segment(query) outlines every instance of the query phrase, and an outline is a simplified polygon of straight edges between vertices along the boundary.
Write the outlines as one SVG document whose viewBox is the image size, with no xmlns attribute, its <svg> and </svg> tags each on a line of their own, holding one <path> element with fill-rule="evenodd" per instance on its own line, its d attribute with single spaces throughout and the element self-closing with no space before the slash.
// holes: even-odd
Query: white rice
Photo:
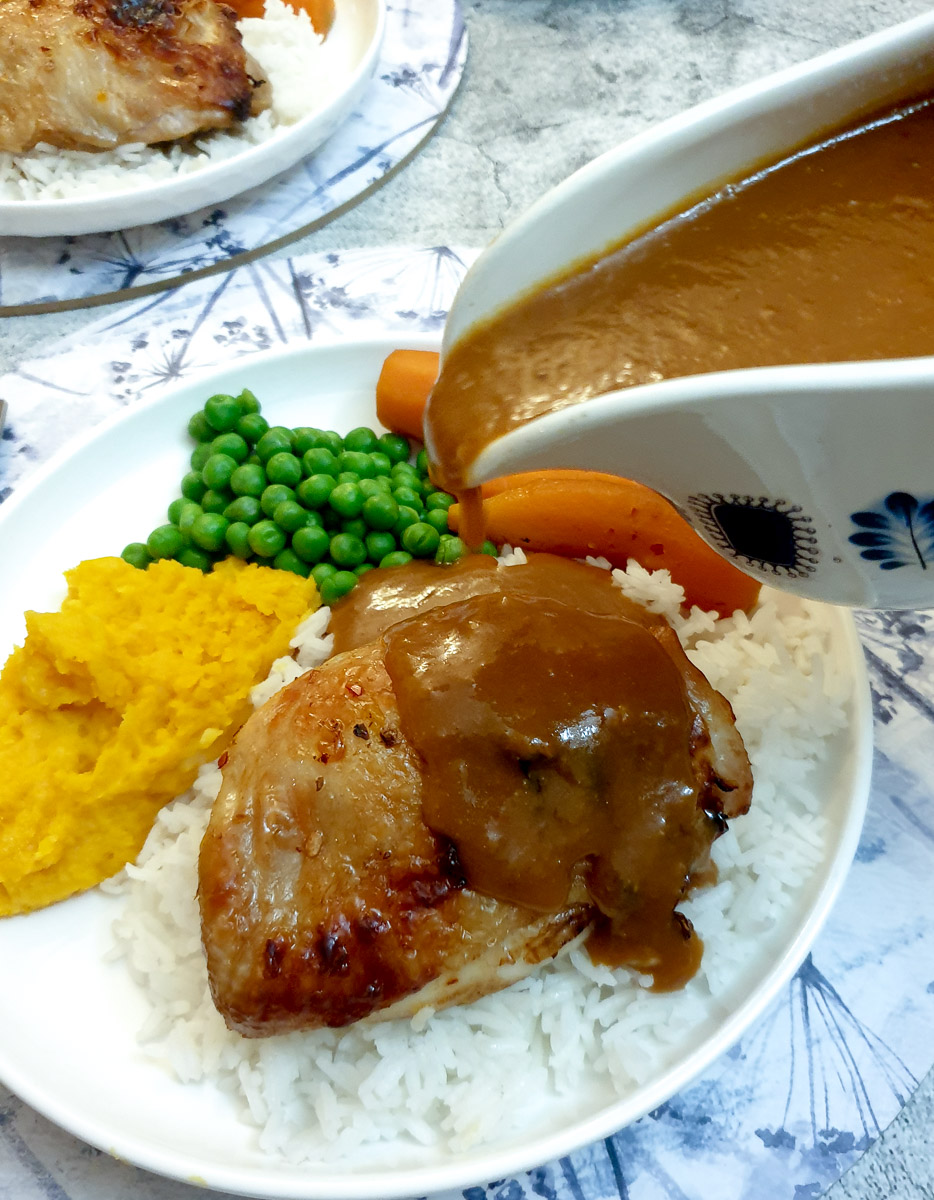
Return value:
<svg viewBox="0 0 934 1200">
<path fill-rule="evenodd" d="M 151 1056 L 183 1081 L 209 1081 L 226 1094 L 269 1155 L 288 1161 L 344 1159 L 387 1143 L 444 1147 L 455 1152 L 508 1136 L 529 1122 L 530 1096 L 550 1105 L 580 1093 L 624 1096 L 675 1060 L 729 1010 L 783 936 L 782 919 L 800 899 L 800 890 L 824 855 L 824 825 L 815 796 L 815 775 L 830 737 L 847 723 L 848 683 L 829 652 L 830 625 L 819 606 L 787 603 L 766 590 L 754 615 L 722 619 L 695 609 L 685 618 L 678 609 L 684 594 L 665 571 L 651 574 L 633 563 L 613 577 L 627 594 L 668 617 L 693 660 L 731 701 L 750 754 L 755 780 L 753 806 L 713 846 L 720 881 L 681 906 L 706 942 L 701 970 L 681 992 L 652 994 L 644 977 L 593 965 L 578 945 L 515 986 L 465 1007 L 422 1013 L 415 1019 L 251 1040 L 229 1032 L 210 1001 L 195 896 L 198 849 L 221 774 L 213 764 L 203 770 L 193 789 L 164 810 L 136 865 L 107 887 L 123 896 L 123 913 L 115 923 L 116 948 L 151 1003 L 151 1016 L 140 1036 Z M 280 660 L 252 698 L 258 705 L 280 686 L 331 653 L 324 608 L 306 622 L 293 641 L 299 659 Z M 521 550 L 505 561 L 524 562 Z"/>
<path fill-rule="evenodd" d="M 322 51 L 323 39 L 316 33 L 306 12 L 295 13 L 283 0 L 265 0 L 265 17 L 238 21 L 245 49 L 261 67 L 271 86 L 271 108 L 228 131 L 214 131 L 193 139 L 156 146 L 134 143 L 108 151 L 64 151 L 43 143 L 23 155 L 0 151 L 0 202 L 62 200 L 142 189 L 199 171 L 264 142 L 318 108 L 329 97 L 333 87 L 327 54 Z"/>
</svg>

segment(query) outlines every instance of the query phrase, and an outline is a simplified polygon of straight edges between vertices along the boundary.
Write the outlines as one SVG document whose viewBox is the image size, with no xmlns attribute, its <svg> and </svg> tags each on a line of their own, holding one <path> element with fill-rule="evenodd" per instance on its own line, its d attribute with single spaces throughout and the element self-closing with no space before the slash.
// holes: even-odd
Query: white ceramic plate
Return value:
<svg viewBox="0 0 934 1200">
<path fill-rule="evenodd" d="M 827 854 L 789 914 L 777 950 L 773 944 L 699 1027 L 677 1062 L 621 1099 L 611 1099 L 597 1083 L 569 1101 L 530 1100 L 528 1125 L 504 1143 L 462 1155 L 402 1145 L 340 1165 L 292 1166 L 260 1153 L 252 1131 L 239 1124 L 229 1101 L 206 1086 L 181 1086 L 142 1055 L 134 1040 L 147 1006 L 121 964 L 103 961 L 110 944 L 109 923 L 120 902 L 94 892 L 28 916 L 0 920 L 0 1078 L 26 1101 L 77 1136 L 125 1160 L 167 1175 L 225 1190 L 268 1197 L 344 1198 L 412 1196 L 508 1176 L 604 1136 L 651 1110 L 685 1085 L 739 1037 L 788 980 L 811 946 L 848 869 L 859 835 L 868 794 L 872 739 L 870 705 L 862 655 L 849 614 L 833 613 L 833 653 L 852 679 L 851 720 L 833 744 L 824 777 L 815 783 L 829 827 Z M 4 587 L 0 593 L 0 656 L 22 636 L 24 609 L 55 607 L 64 593 L 60 572 L 84 558 L 116 552 L 160 523 L 191 452 L 184 432 L 188 417 L 213 391 L 252 388 L 271 421 L 346 429 L 374 421 L 373 391 L 380 364 L 398 338 L 255 356 L 183 387 L 102 427 L 81 444 L 51 462 L 0 510 L 0 560 L 4 565 Z M 406 338 L 412 347 L 437 347 L 436 338 Z"/>
<path fill-rule="evenodd" d="M 85 234 L 111 231 L 173 218 L 225 200 L 267 181 L 315 151 L 354 109 L 368 83 L 378 60 L 385 24 L 385 0 L 336 0 L 334 21 L 322 48 L 335 87 L 326 101 L 295 124 L 281 127 L 266 141 L 188 175 L 132 189 L 116 190 L 79 198 L 30 201 L 0 201 L 0 235 L 40 236 Z"/>
</svg>

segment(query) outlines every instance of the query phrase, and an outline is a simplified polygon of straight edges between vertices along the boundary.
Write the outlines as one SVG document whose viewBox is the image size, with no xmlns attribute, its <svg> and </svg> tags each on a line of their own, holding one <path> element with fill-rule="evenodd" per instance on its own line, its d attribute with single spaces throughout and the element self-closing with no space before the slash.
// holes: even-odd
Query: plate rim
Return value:
<svg viewBox="0 0 934 1200">
<path fill-rule="evenodd" d="M 369 5 L 374 20 L 371 37 L 353 70 L 343 81 L 341 90 L 292 125 L 279 127 L 269 138 L 190 173 L 162 180 L 147 188 L 132 188 L 76 197 L 44 200 L 0 200 L 0 237 L 69 237 L 111 232 L 127 227 L 113 222 L 114 210 L 132 204 L 134 227 L 186 216 L 204 207 L 225 202 L 263 184 L 314 153 L 352 111 L 375 72 L 385 37 L 388 0 L 344 0 L 345 5 Z M 245 187 L 237 181 L 245 159 L 261 164 Z"/>
<path fill-rule="evenodd" d="M 534 1136 L 521 1144 L 461 1153 L 444 1163 L 393 1168 L 384 1166 L 336 1171 L 328 1161 L 296 1165 L 273 1160 L 259 1168 L 209 1169 L 188 1155 L 156 1145 L 140 1145 L 135 1137 L 107 1136 L 85 1112 L 67 1112 L 31 1087 L 7 1061 L 0 1041 L 0 1079 L 25 1102 L 66 1131 L 113 1156 L 170 1178 L 237 1194 L 283 1200 L 395 1200 L 473 1185 L 483 1180 L 511 1176 L 571 1152 L 611 1134 L 643 1116 L 691 1082 L 738 1040 L 778 995 L 805 958 L 824 925 L 845 880 L 855 853 L 869 800 L 873 750 L 873 719 L 869 678 L 855 622 L 850 611 L 823 605 L 835 627 L 833 638 L 852 666 L 851 729 L 856 752 L 848 762 L 849 793 L 845 819 L 837 832 L 835 851 L 822 861 L 823 879 L 807 916 L 776 961 L 739 1004 L 692 1051 L 653 1082 L 558 1130 Z M 343 353 L 386 353 L 401 346 L 417 349 L 440 349 L 441 333 L 387 333 L 381 336 L 341 337 L 245 355 L 222 367 L 207 368 L 129 408 L 117 412 L 62 447 L 0 506 L 0 536 L 22 507 L 62 469 L 114 429 L 133 422 L 193 391 L 217 390 L 228 380 L 265 370 L 268 364 L 294 366 Z"/>
</svg>

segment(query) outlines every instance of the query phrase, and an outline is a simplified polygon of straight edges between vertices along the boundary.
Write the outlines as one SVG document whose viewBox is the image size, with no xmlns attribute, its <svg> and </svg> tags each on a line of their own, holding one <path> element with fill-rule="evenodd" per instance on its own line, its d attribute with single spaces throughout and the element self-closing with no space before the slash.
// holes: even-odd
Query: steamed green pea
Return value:
<svg viewBox="0 0 934 1200">
<path fill-rule="evenodd" d="M 260 500 L 253 496 L 243 495 L 233 500 L 224 510 L 223 514 L 231 523 L 243 522 L 250 526 L 260 519 L 262 512 Z"/>
<path fill-rule="evenodd" d="M 201 505 L 189 500 L 183 499 L 175 502 L 169 506 L 168 515 L 170 523 L 175 524 L 185 536 L 189 532 L 191 524 L 196 517 L 202 514 L 203 510 Z"/>
<path fill-rule="evenodd" d="M 402 533 L 401 538 L 402 547 L 417 558 L 426 558 L 434 555 L 438 547 L 440 540 L 439 532 L 431 525 L 421 521 L 407 527 Z"/>
<path fill-rule="evenodd" d="M 294 488 L 303 478 L 302 462 L 293 453 L 282 451 L 273 454 L 266 461 L 266 473 L 270 483 L 281 484 Z"/>
<path fill-rule="evenodd" d="M 394 528 L 399 517 L 400 511 L 400 505 L 392 495 L 373 495 L 366 499 L 362 505 L 361 514 L 364 520 L 370 528 L 380 531 L 387 531 Z"/>
<path fill-rule="evenodd" d="M 385 555 L 379 562 L 380 568 L 391 568 L 404 565 L 413 560 L 413 556 L 405 550 L 395 550 Z"/>
<path fill-rule="evenodd" d="M 393 477 L 400 475 L 407 475 L 419 477 L 419 473 L 415 465 L 406 458 L 395 461 L 391 469 L 391 473 Z"/>
<path fill-rule="evenodd" d="M 342 517 L 356 517 L 360 512 L 363 506 L 364 498 L 357 483 L 348 481 L 339 483 L 331 492 L 328 503 L 332 509 Z"/>
<path fill-rule="evenodd" d="M 215 437 L 215 431 L 209 424 L 203 410 L 199 410 L 190 419 L 187 426 L 187 430 L 190 436 L 197 442 L 209 442 Z"/>
<path fill-rule="evenodd" d="M 291 431 L 282 426 L 273 426 L 266 431 L 255 445 L 255 451 L 264 464 L 274 455 L 280 453 L 292 453 L 292 436 Z"/>
<path fill-rule="evenodd" d="M 378 447 L 378 439 L 376 433 L 369 427 L 362 426 L 351 430 L 344 437 L 344 446 L 347 451 L 354 452 L 370 453 Z"/>
<path fill-rule="evenodd" d="M 468 548 L 460 537 L 450 534 L 445 534 L 440 537 L 438 548 L 435 553 L 435 562 L 439 564 L 450 564 L 457 561 L 468 553 Z"/>
<path fill-rule="evenodd" d="M 381 477 L 380 479 L 374 478 L 365 478 L 360 480 L 358 485 L 365 499 L 369 499 L 372 495 L 380 495 L 385 494 L 385 489 Z"/>
<path fill-rule="evenodd" d="M 230 487 L 235 496 L 247 495 L 255 497 L 260 497 L 267 485 L 267 480 L 264 468 L 257 464 L 244 463 L 235 470 L 230 479 Z"/>
<path fill-rule="evenodd" d="M 408 506 L 400 505 L 399 510 L 399 515 L 392 531 L 400 538 L 406 528 L 419 522 L 420 520 L 420 514 L 415 508 Z"/>
<path fill-rule="evenodd" d="M 266 519 L 258 522 L 250 528 L 248 536 L 249 544 L 254 553 L 263 558 L 273 558 L 285 548 L 286 542 L 286 534 L 271 520 Z"/>
<path fill-rule="evenodd" d="M 312 567 L 311 576 L 319 586 L 327 579 L 332 577 L 337 573 L 338 569 L 333 563 L 327 562 L 319 562 Z"/>
<path fill-rule="evenodd" d="M 217 435 L 211 443 L 211 447 L 214 454 L 222 454 L 234 459 L 237 464 L 244 462 L 249 455 L 250 451 L 247 441 L 237 432 L 230 431 Z"/>
<path fill-rule="evenodd" d="M 407 438 L 402 435 L 389 432 L 380 436 L 378 440 L 380 450 L 395 464 L 407 462 L 410 452 L 410 446 Z"/>
<path fill-rule="evenodd" d="M 201 501 L 201 507 L 205 512 L 222 514 L 224 510 L 231 501 L 233 497 L 229 491 L 219 492 L 210 488 L 205 493 Z"/>
<path fill-rule="evenodd" d="M 267 517 L 272 518 L 276 507 L 285 500 L 295 500 L 296 494 L 293 489 L 283 484 L 276 484 L 272 483 L 264 489 L 259 501 L 263 512 Z"/>
<path fill-rule="evenodd" d="M 243 521 L 236 521 L 229 524 L 225 532 L 225 541 L 232 554 L 241 559 L 247 560 L 251 557 L 253 552 L 249 541 L 250 525 Z"/>
<path fill-rule="evenodd" d="M 285 499 L 275 506 L 272 517 L 276 524 L 287 533 L 293 533 L 306 525 L 307 512 L 297 501 L 290 499 Z"/>
<path fill-rule="evenodd" d="M 357 577 L 352 571 L 342 570 L 325 578 L 319 585 L 320 596 L 323 604 L 331 606 L 349 592 L 357 584 Z"/>
<path fill-rule="evenodd" d="M 190 537 L 195 546 L 206 551 L 219 551 L 225 543 L 225 534 L 230 523 L 221 513 L 203 512 L 195 518 L 191 526 Z"/>
<path fill-rule="evenodd" d="M 321 434 L 322 430 L 312 427 L 298 427 L 293 430 L 293 443 L 292 450 L 295 455 L 301 459 L 308 450 L 319 446 L 318 438 Z"/>
<path fill-rule="evenodd" d="M 310 567 L 291 549 L 285 548 L 276 555 L 273 561 L 273 566 L 277 569 L 290 571 L 305 578 L 310 575 Z"/>
<path fill-rule="evenodd" d="M 239 464 L 235 459 L 226 454 L 212 453 L 206 462 L 202 470 L 202 478 L 208 489 L 220 491 L 229 486 L 231 479 Z"/>
<path fill-rule="evenodd" d="M 443 509 L 433 509 L 423 514 L 422 519 L 425 523 L 430 524 L 433 528 L 437 529 L 440 534 L 444 534 L 448 532 L 448 521 L 447 510 Z"/>
<path fill-rule="evenodd" d="M 322 527 L 312 525 L 297 529 L 292 536 L 291 543 L 293 551 L 306 563 L 319 563 L 328 552 L 330 545 L 330 535 Z"/>
<path fill-rule="evenodd" d="M 199 444 L 192 453 L 190 457 L 190 464 L 192 472 L 196 472 L 200 474 L 205 464 L 212 454 L 210 443 L 205 442 Z"/>
<path fill-rule="evenodd" d="M 126 545 L 121 553 L 121 558 L 129 564 L 139 569 L 144 569 L 149 566 L 153 559 L 146 544 L 137 542 Z"/>
<path fill-rule="evenodd" d="M 364 539 L 368 531 L 367 523 L 360 517 L 356 518 L 346 518 L 341 521 L 340 528 L 340 532 L 346 533 L 359 538 Z"/>
<path fill-rule="evenodd" d="M 409 507 L 421 512 L 423 508 L 423 502 L 420 493 L 414 488 L 407 486 L 398 486 L 393 489 L 392 494 L 398 505 Z"/>
<path fill-rule="evenodd" d="M 348 471 L 355 473 L 360 478 L 371 477 L 375 476 L 376 471 L 369 455 L 365 453 L 345 450 L 338 457 L 339 470 L 343 472 Z"/>
<path fill-rule="evenodd" d="M 237 397 L 237 401 L 240 412 L 245 415 L 259 412 L 261 407 L 259 401 L 255 395 L 250 389 L 244 388 Z"/>
<path fill-rule="evenodd" d="M 373 562 L 380 564 L 382 559 L 397 549 L 396 539 L 391 532 L 378 531 L 374 530 L 366 534 L 364 541 L 369 559 Z"/>
<path fill-rule="evenodd" d="M 207 488 L 202 478 L 200 472 L 190 471 L 183 476 L 181 483 L 181 493 L 183 498 L 199 503 Z"/>
<path fill-rule="evenodd" d="M 341 567 L 353 568 L 365 561 L 367 554 L 365 545 L 361 538 L 351 534 L 342 532 L 334 535 L 331 539 L 330 546 L 330 556 L 334 563 Z"/>
<path fill-rule="evenodd" d="M 218 433 L 225 432 L 234 428 L 242 413 L 237 399 L 230 395 L 221 393 L 211 397 L 205 402 L 203 411 L 208 425 Z"/>
<path fill-rule="evenodd" d="M 317 510 L 326 504 L 332 492 L 337 485 L 337 481 L 332 475 L 325 473 L 316 473 L 310 475 L 299 484 L 296 489 L 296 496 L 299 502 L 308 509 Z"/>
<path fill-rule="evenodd" d="M 336 458 L 344 448 L 344 442 L 342 436 L 334 430 L 322 430 L 318 440 L 318 445 L 329 450 Z"/>
<path fill-rule="evenodd" d="M 184 538 L 178 528 L 172 524 L 164 524 L 151 532 L 146 543 L 147 550 L 154 560 L 169 558 L 174 558 L 185 546 Z"/>
<path fill-rule="evenodd" d="M 304 474 L 309 477 L 321 474 L 336 476 L 339 471 L 337 456 L 328 448 L 321 446 L 315 446 L 306 451 L 302 457 L 302 466 Z"/>
<path fill-rule="evenodd" d="M 258 412 L 249 412 L 240 417 L 235 427 L 236 433 L 244 439 L 250 446 L 254 446 L 269 429 L 269 425 L 265 418 Z"/>
<path fill-rule="evenodd" d="M 205 573 L 209 572 L 214 561 L 210 554 L 188 545 L 178 554 L 176 559 L 181 565 L 197 569 Z"/>
<path fill-rule="evenodd" d="M 203 514 L 204 511 L 200 505 L 193 502 L 189 502 L 181 509 L 176 523 L 182 535 L 186 542 L 191 541 L 191 529 L 196 519 Z"/>
</svg>

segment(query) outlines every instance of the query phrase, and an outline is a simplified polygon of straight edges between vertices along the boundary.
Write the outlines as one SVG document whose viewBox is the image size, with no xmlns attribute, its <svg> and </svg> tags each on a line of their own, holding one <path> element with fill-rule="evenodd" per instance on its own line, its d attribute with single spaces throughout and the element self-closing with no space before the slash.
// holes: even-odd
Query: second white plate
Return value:
<svg viewBox="0 0 934 1200">
<path fill-rule="evenodd" d="M 293 125 L 280 127 L 266 140 L 193 172 L 154 184 L 141 181 L 139 187 L 122 187 L 72 199 L 0 201 L 0 234 L 36 237 L 98 233 L 170 219 L 218 203 L 258 186 L 308 156 L 330 137 L 359 101 L 378 61 L 385 25 L 385 0 L 336 0 L 334 23 L 320 50 L 334 87 L 324 102 Z"/>
</svg>

